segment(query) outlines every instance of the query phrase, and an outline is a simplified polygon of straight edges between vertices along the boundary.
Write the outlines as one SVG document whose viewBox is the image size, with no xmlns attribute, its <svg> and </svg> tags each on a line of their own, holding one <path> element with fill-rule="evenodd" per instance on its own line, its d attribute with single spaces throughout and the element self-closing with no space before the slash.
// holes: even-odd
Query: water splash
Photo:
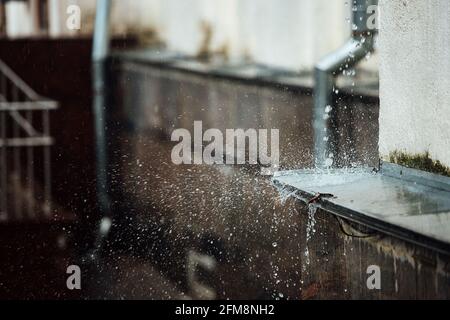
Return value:
<svg viewBox="0 0 450 320">
<path fill-rule="evenodd" d="M 272 183 L 276 188 L 278 192 L 278 198 L 281 204 L 284 205 L 288 199 L 296 194 L 296 190 L 293 190 L 289 188 L 276 186 L 276 185 Z"/>
<path fill-rule="evenodd" d="M 306 267 L 310 264 L 309 243 L 309 242 L 316 231 L 315 227 L 316 223 L 315 215 L 317 211 L 318 207 L 313 203 L 312 203 L 308 205 L 308 218 L 306 228 L 306 239 L 304 255 L 305 258 L 303 266 L 304 271 L 306 271 Z"/>
</svg>

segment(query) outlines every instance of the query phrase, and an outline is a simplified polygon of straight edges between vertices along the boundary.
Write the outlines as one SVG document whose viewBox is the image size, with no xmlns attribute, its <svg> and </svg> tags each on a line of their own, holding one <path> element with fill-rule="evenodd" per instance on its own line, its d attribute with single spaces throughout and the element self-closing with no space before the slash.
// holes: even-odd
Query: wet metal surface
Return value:
<svg viewBox="0 0 450 320">
<path fill-rule="evenodd" d="M 324 209 L 353 220 L 381 230 L 388 233 L 419 244 L 432 246 L 443 252 L 450 253 L 450 192 L 434 187 L 386 175 L 381 172 L 375 173 L 365 170 L 334 169 L 329 171 L 319 172 L 311 170 L 303 170 L 288 172 L 280 172 L 274 179 L 276 183 L 292 187 L 301 191 L 304 197 L 311 197 L 317 194 L 328 194 L 333 195 L 319 200 Z"/>
</svg>

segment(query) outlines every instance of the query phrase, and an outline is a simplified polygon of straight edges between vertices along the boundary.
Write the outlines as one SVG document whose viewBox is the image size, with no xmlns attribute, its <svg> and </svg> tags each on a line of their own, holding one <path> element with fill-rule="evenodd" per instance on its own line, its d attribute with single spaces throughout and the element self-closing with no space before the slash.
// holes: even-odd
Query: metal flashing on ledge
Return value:
<svg viewBox="0 0 450 320">
<path fill-rule="evenodd" d="M 314 170 L 301 170 L 280 172 L 273 178 L 274 184 L 306 202 L 314 198 L 317 206 L 323 210 L 389 235 L 436 251 L 450 256 L 450 178 L 424 172 L 388 163 L 382 163 L 380 172 L 373 172 L 369 169 L 333 169 L 320 171 Z M 328 195 L 323 198 L 319 195 Z"/>
<path fill-rule="evenodd" d="M 411 182 L 420 184 L 450 192 L 450 177 L 448 177 L 420 170 L 410 168 L 396 164 L 391 163 L 387 162 L 381 162 L 381 173 L 385 175 Z"/>
</svg>

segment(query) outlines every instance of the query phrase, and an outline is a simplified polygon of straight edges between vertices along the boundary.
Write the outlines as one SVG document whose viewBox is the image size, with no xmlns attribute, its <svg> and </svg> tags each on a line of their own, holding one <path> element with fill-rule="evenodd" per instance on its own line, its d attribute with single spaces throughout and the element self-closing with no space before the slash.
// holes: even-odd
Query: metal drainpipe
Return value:
<svg viewBox="0 0 450 320">
<path fill-rule="evenodd" d="M 350 40 L 339 49 L 323 58 L 315 67 L 315 89 L 313 119 L 314 141 L 314 160 L 316 168 L 330 168 L 333 164 L 332 158 L 336 156 L 337 146 L 337 128 L 333 125 L 334 103 L 334 90 L 337 76 L 345 70 L 350 69 L 365 57 L 369 52 L 373 51 L 375 29 L 370 29 L 368 25 L 368 19 L 374 12 L 368 12 L 369 7 L 378 4 L 378 0 L 352 0 L 352 36 Z"/>
<path fill-rule="evenodd" d="M 106 133 L 107 125 L 105 117 L 106 101 L 106 60 L 108 56 L 110 39 L 109 30 L 109 25 L 111 6 L 111 0 L 97 0 L 94 35 L 93 36 L 92 63 L 93 105 L 93 109 L 95 125 L 96 151 L 96 176 L 98 205 L 100 210 L 101 219 L 95 245 L 94 252 L 98 251 L 103 241 L 103 239 L 107 234 L 111 225 L 111 201 L 108 192 L 108 162 Z M 95 252 L 92 256 L 94 259 Z"/>
</svg>

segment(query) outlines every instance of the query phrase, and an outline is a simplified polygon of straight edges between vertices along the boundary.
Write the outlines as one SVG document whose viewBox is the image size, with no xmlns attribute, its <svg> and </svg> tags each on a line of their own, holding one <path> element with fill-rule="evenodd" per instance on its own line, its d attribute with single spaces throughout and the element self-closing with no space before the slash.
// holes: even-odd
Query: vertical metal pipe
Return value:
<svg viewBox="0 0 450 320">
<path fill-rule="evenodd" d="M 314 98 L 313 119 L 314 141 L 314 145 L 315 167 L 325 167 L 327 159 L 331 156 L 331 151 L 334 150 L 336 145 L 335 136 L 329 134 L 332 130 L 331 125 L 330 117 L 332 113 L 332 104 L 334 84 L 335 82 L 334 75 L 322 70 L 321 68 L 316 67 L 315 74 L 315 83 L 321 85 L 316 85 Z"/>
<path fill-rule="evenodd" d="M 111 0 L 97 0 L 97 4 L 95 22 L 94 28 L 93 42 L 92 59 L 94 64 L 98 62 L 102 62 L 108 57 L 109 51 L 110 34 L 109 33 L 110 20 L 111 4 Z"/>
<path fill-rule="evenodd" d="M 313 119 L 314 141 L 314 160 L 316 168 L 328 168 L 334 165 L 333 158 L 336 158 L 338 138 L 334 115 L 336 114 L 334 96 L 335 83 L 338 75 L 351 68 L 366 56 L 369 52 L 373 51 L 374 37 L 376 30 L 371 30 L 368 25 L 368 20 L 372 13 L 369 9 L 372 6 L 378 4 L 378 0 L 352 0 L 352 38 L 341 48 L 322 59 L 315 67 L 315 89 Z"/>
<path fill-rule="evenodd" d="M 111 205 L 108 183 L 108 161 L 106 132 L 107 128 L 106 116 L 105 112 L 108 106 L 106 106 L 106 61 L 109 51 L 109 43 L 110 39 L 109 30 L 109 25 L 111 6 L 111 0 L 98 0 L 97 3 L 93 43 L 92 60 L 93 102 L 93 109 L 95 125 L 96 149 L 96 167 L 97 197 L 102 221 L 110 215 Z M 97 240 L 96 247 L 101 246 L 101 235 L 105 233 L 101 221 L 99 237 Z"/>
</svg>

